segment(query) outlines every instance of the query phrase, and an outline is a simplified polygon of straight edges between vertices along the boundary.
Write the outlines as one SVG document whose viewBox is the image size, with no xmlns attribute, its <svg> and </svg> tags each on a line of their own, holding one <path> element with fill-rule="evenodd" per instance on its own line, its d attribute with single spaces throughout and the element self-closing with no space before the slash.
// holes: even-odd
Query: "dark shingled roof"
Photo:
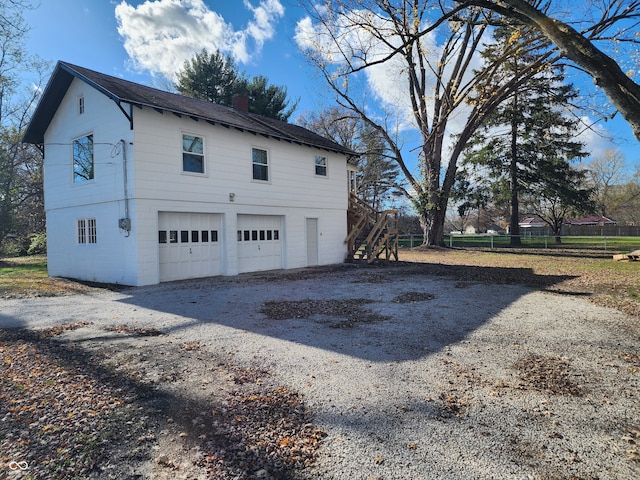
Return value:
<svg viewBox="0 0 640 480">
<path fill-rule="evenodd" d="M 123 114 L 128 115 L 122 104 L 128 104 L 142 108 L 147 107 L 162 112 L 167 112 L 201 121 L 284 141 L 321 149 L 353 157 L 354 152 L 305 128 L 270 118 L 224 106 L 156 89 L 60 61 L 56 67 L 22 139 L 23 143 L 43 144 L 45 132 L 69 87 L 73 79 L 77 78 L 87 83 L 111 99 L 123 110 Z"/>
</svg>

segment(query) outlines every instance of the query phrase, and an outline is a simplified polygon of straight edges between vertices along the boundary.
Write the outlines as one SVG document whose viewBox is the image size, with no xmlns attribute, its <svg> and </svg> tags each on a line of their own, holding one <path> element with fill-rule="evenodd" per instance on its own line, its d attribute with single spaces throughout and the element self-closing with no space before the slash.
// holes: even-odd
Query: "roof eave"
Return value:
<svg viewBox="0 0 640 480">
<path fill-rule="evenodd" d="M 49 82 L 35 110 L 31 120 L 22 138 L 22 142 L 43 145 L 44 141 L 44 136 L 47 129 L 75 77 L 81 80 L 115 102 L 132 124 L 131 112 L 127 113 L 124 108 L 124 104 L 141 108 L 147 107 L 160 112 L 166 112 L 181 116 L 188 117 L 196 121 L 204 121 L 214 125 L 219 125 L 245 132 L 295 144 L 338 154 L 351 158 L 357 156 L 357 154 L 327 139 L 327 143 L 317 142 L 312 139 L 297 136 L 294 132 L 290 132 L 266 121 L 253 114 L 241 115 L 243 118 L 235 122 L 206 115 L 185 109 L 176 108 L 165 104 L 146 101 L 142 96 L 136 96 L 117 94 L 82 72 L 86 70 L 91 73 L 101 74 L 58 61 Z M 251 123 L 256 123 L 256 128 L 252 128 Z"/>
<path fill-rule="evenodd" d="M 265 137 L 309 147 L 344 155 L 348 157 L 359 156 L 355 153 L 347 149 L 333 148 L 317 144 L 313 142 L 304 141 L 287 135 L 278 135 L 252 129 L 230 122 L 225 122 L 209 117 L 195 114 L 184 110 L 172 109 L 154 104 L 140 102 L 124 98 L 118 100 L 122 103 L 128 103 L 140 108 L 149 108 L 157 111 L 161 110 L 175 115 L 188 117 L 196 121 L 203 121 L 213 125 L 219 125 L 228 128 L 234 128 L 240 131 L 265 136 Z"/>
</svg>

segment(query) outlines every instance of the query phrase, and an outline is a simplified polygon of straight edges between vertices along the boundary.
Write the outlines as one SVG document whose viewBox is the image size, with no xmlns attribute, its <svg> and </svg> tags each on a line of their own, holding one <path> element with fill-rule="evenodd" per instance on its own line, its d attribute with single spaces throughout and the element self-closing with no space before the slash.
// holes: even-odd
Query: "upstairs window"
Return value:
<svg viewBox="0 0 640 480">
<path fill-rule="evenodd" d="M 267 181 L 269 180 L 268 163 L 268 158 L 267 151 L 262 149 L 256 148 L 252 148 L 253 180 Z"/>
<path fill-rule="evenodd" d="M 80 96 L 78 99 L 78 112 L 80 115 L 84 114 L 85 110 L 85 105 L 84 96 Z"/>
<path fill-rule="evenodd" d="M 316 154 L 315 159 L 315 174 L 319 176 L 327 176 L 327 158 L 323 156 L 317 156 Z"/>
<path fill-rule="evenodd" d="M 183 134 L 182 138 L 183 162 L 183 172 L 200 173 L 204 173 L 204 156 L 203 139 L 202 137 L 188 134 Z"/>
<path fill-rule="evenodd" d="M 81 137 L 73 141 L 73 179 L 74 183 L 83 183 L 94 179 L 94 150 L 93 135 L 86 135 L 88 136 Z"/>
</svg>

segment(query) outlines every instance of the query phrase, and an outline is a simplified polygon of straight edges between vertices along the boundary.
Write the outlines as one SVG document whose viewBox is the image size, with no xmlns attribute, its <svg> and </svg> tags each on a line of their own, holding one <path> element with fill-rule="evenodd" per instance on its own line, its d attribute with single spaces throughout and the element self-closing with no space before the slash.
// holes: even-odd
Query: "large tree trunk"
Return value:
<svg viewBox="0 0 640 480">
<path fill-rule="evenodd" d="M 423 246 L 445 246 L 444 239 L 444 225 L 446 214 L 446 200 L 443 205 L 442 198 L 423 204 L 417 204 L 414 202 L 423 232 Z M 433 199 L 437 195 L 432 195 Z"/>
<path fill-rule="evenodd" d="M 492 10 L 504 16 L 522 21 L 534 25 L 551 41 L 559 48 L 563 55 L 585 70 L 593 79 L 595 84 L 603 90 L 611 102 L 630 125 L 637 139 L 640 140 L 640 86 L 625 74 L 615 60 L 605 54 L 595 46 L 592 42 L 566 23 L 550 18 L 525 0 L 458 0 L 459 4 L 474 5 Z"/>
<path fill-rule="evenodd" d="M 434 209 L 420 214 L 420 223 L 423 230 L 423 246 L 445 246 L 444 239 L 444 224 L 445 216 L 442 211 Z"/>
</svg>

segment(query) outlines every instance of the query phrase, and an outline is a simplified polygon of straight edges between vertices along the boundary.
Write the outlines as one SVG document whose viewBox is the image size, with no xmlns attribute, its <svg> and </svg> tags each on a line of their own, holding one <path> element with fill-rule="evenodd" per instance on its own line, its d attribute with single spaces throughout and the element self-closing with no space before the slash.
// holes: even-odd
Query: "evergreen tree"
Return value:
<svg viewBox="0 0 640 480">
<path fill-rule="evenodd" d="M 550 169 L 567 177 L 559 180 L 571 186 L 572 168 L 557 168 L 563 162 L 567 163 L 586 156 L 581 143 L 576 140 L 578 121 L 563 113 L 577 95 L 572 85 L 564 84 L 564 75 L 561 66 L 552 65 L 532 76 L 487 118 L 468 144 L 464 164 L 477 174 L 486 175 L 495 196 L 494 201 L 507 197 L 510 207 L 510 229 L 512 245 L 519 245 L 519 204 L 522 193 L 532 186 L 552 180 L 541 173 Z M 494 73 L 486 78 L 480 87 L 486 89 L 487 85 L 500 85 L 530 71 L 530 66 L 535 63 L 539 55 L 538 49 L 531 47 L 530 32 L 524 28 L 501 27 L 495 31 L 495 43 L 484 49 L 483 56 L 488 64 L 496 64 L 501 57 L 506 58 Z M 519 55 L 505 57 L 503 52 L 513 49 L 515 43 Z M 569 202 L 572 197 L 565 192 L 562 198 Z M 581 197 L 576 186 L 576 200 Z"/>
<path fill-rule="evenodd" d="M 210 53 L 203 49 L 200 53 L 196 54 L 190 61 L 185 62 L 183 69 L 179 73 L 175 86 L 179 93 L 186 96 L 224 105 L 231 106 L 233 94 L 237 92 L 242 83 L 243 79 L 239 77 L 235 63 L 229 54 L 225 57 L 218 51 Z"/>
<path fill-rule="evenodd" d="M 249 110 L 254 113 L 284 121 L 287 121 L 297 107 L 299 100 L 296 100 L 290 107 L 287 98 L 287 91 L 286 87 L 281 87 L 268 84 L 268 78 L 262 75 L 258 75 L 247 82 L 243 82 L 243 88 L 237 93 L 244 93 L 249 99 Z"/>
<path fill-rule="evenodd" d="M 178 76 L 175 87 L 180 94 L 231 107 L 234 94 L 246 95 L 249 99 L 249 112 L 284 121 L 287 121 L 298 105 L 298 101 L 291 103 L 287 98 L 287 87 L 269 85 L 267 77 L 260 75 L 250 79 L 243 73 L 239 72 L 237 67 L 230 55 L 224 56 L 218 51 L 211 53 L 203 50 L 186 63 Z"/>
</svg>

